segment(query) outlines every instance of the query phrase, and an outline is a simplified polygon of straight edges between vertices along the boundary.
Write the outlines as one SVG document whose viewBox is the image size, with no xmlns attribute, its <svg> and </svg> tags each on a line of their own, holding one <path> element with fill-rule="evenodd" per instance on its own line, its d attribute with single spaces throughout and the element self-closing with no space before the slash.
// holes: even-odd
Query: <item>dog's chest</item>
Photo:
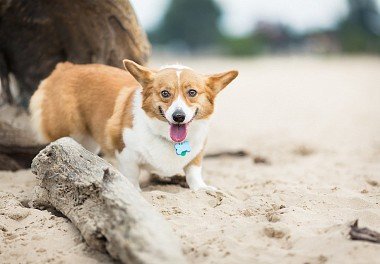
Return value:
<svg viewBox="0 0 380 264">
<path fill-rule="evenodd" d="M 145 129 L 134 128 L 136 129 L 124 129 L 123 136 L 127 152 L 132 152 L 138 163 L 146 169 L 153 173 L 156 173 L 162 176 L 171 176 L 182 173 L 185 166 L 191 162 L 202 149 L 204 144 L 205 135 L 199 137 L 189 136 L 189 141 L 191 149 L 185 156 L 177 155 L 175 148 L 174 143 L 155 135 L 154 135 Z"/>
</svg>

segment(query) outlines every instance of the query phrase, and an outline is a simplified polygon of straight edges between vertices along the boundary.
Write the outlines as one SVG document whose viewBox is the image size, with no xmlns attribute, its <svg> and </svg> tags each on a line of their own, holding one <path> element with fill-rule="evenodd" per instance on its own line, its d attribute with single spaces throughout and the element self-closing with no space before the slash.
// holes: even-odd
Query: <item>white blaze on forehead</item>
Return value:
<svg viewBox="0 0 380 264">
<path fill-rule="evenodd" d="M 179 90 L 181 86 L 180 81 L 180 77 L 182 70 L 176 70 L 177 79 L 178 85 Z"/>
<path fill-rule="evenodd" d="M 169 65 L 165 65 L 161 67 L 160 66 L 160 70 L 168 69 L 172 69 L 176 71 L 177 78 L 179 89 L 180 87 L 180 75 L 182 71 L 186 69 L 191 70 L 192 70 L 191 68 L 180 64 L 173 64 Z"/>
<path fill-rule="evenodd" d="M 193 117 L 195 113 L 195 110 L 192 110 L 186 103 L 184 99 L 181 95 L 182 94 L 178 93 L 178 96 L 165 113 L 165 115 L 166 119 L 170 121 L 171 123 L 175 123 L 172 116 L 176 109 L 177 110 L 182 110 L 185 114 L 185 119 L 182 123 L 188 123 Z M 191 68 L 179 64 L 176 64 L 172 65 L 167 65 L 160 68 L 160 70 L 165 69 L 172 69 L 176 71 L 177 80 L 178 84 L 178 89 L 182 88 L 181 87 L 180 82 L 180 78 L 181 74 L 184 69 L 190 69 L 191 71 Z"/>
</svg>

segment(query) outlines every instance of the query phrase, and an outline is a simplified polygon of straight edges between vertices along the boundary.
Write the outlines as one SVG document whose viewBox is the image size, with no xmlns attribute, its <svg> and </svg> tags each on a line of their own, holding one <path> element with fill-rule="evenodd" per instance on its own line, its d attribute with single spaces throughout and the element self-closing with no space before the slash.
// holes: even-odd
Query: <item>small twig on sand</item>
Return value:
<svg viewBox="0 0 380 264">
<path fill-rule="evenodd" d="M 215 153 L 210 154 L 206 154 L 205 157 L 206 159 L 211 158 L 229 157 L 233 157 L 240 158 L 249 156 L 251 155 L 247 152 L 243 150 L 239 150 L 237 151 L 223 151 Z M 259 164 L 270 165 L 270 161 L 266 158 L 258 155 L 252 157 L 252 161 L 256 164 Z"/>
<path fill-rule="evenodd" d="M 362 240 L 371 242 L 376 243 L 380 243 L 380 233 L 369 229 L 365 227 L 363 228 L 359 228 L 358 225 L 358 220 L 357 220 L 350 226 L 351 228 L 349 234 L 351 239 L 354 240 Z"/>
<path fill-rule="evenodd" d="M 253 156 L 253 161 L 255 164 L 259 164 L 270 165 L 270 161 L 266 158 L 261 156 L 255 156 L 254 158 Z"/>
<path fill-rule="evenodd" d="M 206 153 L 205 158 L 210 158 L 227 157 L 245 157 L 249 155 L 246 151 L 240 150 L 238 151 L 223 151 L 216 153 L 211 154 L 207 154 Z"/>
</svg>

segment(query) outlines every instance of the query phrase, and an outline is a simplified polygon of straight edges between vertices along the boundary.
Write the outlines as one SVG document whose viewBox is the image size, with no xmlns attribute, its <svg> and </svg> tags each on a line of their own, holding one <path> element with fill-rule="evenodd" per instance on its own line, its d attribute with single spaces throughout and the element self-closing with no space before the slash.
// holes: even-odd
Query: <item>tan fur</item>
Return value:
<svg viewBox="0 0 380 264">
<path fill-rule="evenodd" d="M 171 68 L 160 71 L 155 76 L 154 80 L 150 83 L 147 84 L 148 88 L 144 90 L 144 95 L 143 108 L 149 116 L 162 119 L 159 113 L 157 106 L 161 106 L 165 112 L 178 96 L 181 96 L 189 106 L 200 109 L 195 119 L 203 119 L 208 117 L 214 112 L 214 100 L 217 94 L 218 93 L 213 90 L 211 82 L 208 86 L 206 77 L 189 69 L 182 70 L 180 76 L 180 83 L 178 83 L 178 78 L 175 69 L 170 69 Z M 160 96 L 161 90 L 167 90 L 173 95 L 167 99 Z M 198 94 L 196 97 L 189 97 L 187 91 L 193 88 L 197 90 Z"/>
<path fill-rule="evenodd" d="M 112 117 L 107 121 L 106 130 L 106 148 L 110 151 L 116 149 L 120 152 L 125 147 L 122 138 L 122 134 L 121 132 L 124 127 L 132 127 L 133 118 L 131 109 L 133 101 L 133 97 L 131 95 L 131 89 L 127 88 L 123 88 L 120 92 L 117 98 Z"/>
<path fill-rule="evenodd" d="M 36 92 L 31 99 L 30 108 L 33 120 L 34 126 L 45 141 L 53 141 L 61 137 L 75 135 L 87 135 L 93 137 L 96 142 L 100 145 L 103 151 L 112 153 L 114 149 L 118 149 L 122 148 L 122 143 L 120 138 L 122 127 L 132 127 L 132 118 L 131 114 L 122 115 L 125 113 L 130 113 L 132 104 L 131 97 L 133 93 L 139 85 L 130 74 L 125 71 L 115 68 L 103 65 L 92 64 L 90 65 L 76 65 L 69 63 L 60 63 L 48 78 L 43 81 Z M 124 86 L 123 93 L 119 93 Z M 107 124 L 110 128 L 105 128 Z M 117 107 L 114 106 L 117 101 Z"/>
<path fill-rule="evenodd" d="M 132 61 L 124 60 L 124 65 L 129 72 L 138 80 L 143 87 L 143 103 L 142 107 L 148 116 L 165 121 L 164 117 L 162 117 L 159 111 L 160 106 L 165 112 L 178 96 L 182 96 L 190 107 L 198 108 L 199 111 L 195 119 L 204 119 L 209 117 L 214 111 L 214 101 L 217 94 L 229 84 L 233 80 L 237 77 L 238 72 L 234 70 L 222 73 L 211 75 L 204 75 L 197 73 L 191 69 L 182 69 L 180 75 L 180 82 L 178 82 L 177 68 L 168 68 L 158 71 L 152 70 L 137 64 Z M 171 94 L 171 98 L 163 98 L 160 94 L 162 90 L 168 90 Z M 190 97 L 187 93 L 190 89 L 195 89 L 199 94 L 195 97 Z"/>
<path fill-rule="evenodd" d="M 212 114 L 214 107 L 214 100 L 219 91 L 223 88 L 237 76 L 237 71 L 232 71 L 215 75 L 207 76 L 196 73 L 190 69 L 182 69 L 179 82 L 176 68 L 171 68 L 155 71 L 139 65 L 129 60 L 124 60 L 125 67 L 131 74 L 117 68 L 97 64 L 77 65 L 67 62 L 58 64 L 50 76 L 43 81 L 31 99 L 30 106 L 33 126 L 38 133 L 40 140 L 44 142 L 52 141 L 65 136 L 80 138 L 90 137 L 98 143 L 104 153 L 114 154 L 115 150 L 121 151 L 125 147 L 122 138 L 122 132 L 124 128 L 131 128 L 133 119 L 132 107 L 133 103 L 133 95 L 138 87 L 142 86 L 142 107 L 148 116 L 166 121 L 160 113 L 159 106 L 166 110 L 178 96 L 182 96 L 188 105 L 199 109 L 196 119 L 206 118 Z M 201 153 L 191 162 L 195 165 L 200 164 L 203 154 Z M 173 95 L 169 98 L 163 98 L 160 92 L 165 89 Z M 196 97 L 191 97 L 187 94 L 189 89 L 196 89 L 198 93 Z"/>
<path fill-rule="evenodd" d="M 186 166 L 190 166 L 194 165 L 197 166 L 201 166 L 204 154 L 204 149 L 202 149 L 200 153 Z"/>
</svg>

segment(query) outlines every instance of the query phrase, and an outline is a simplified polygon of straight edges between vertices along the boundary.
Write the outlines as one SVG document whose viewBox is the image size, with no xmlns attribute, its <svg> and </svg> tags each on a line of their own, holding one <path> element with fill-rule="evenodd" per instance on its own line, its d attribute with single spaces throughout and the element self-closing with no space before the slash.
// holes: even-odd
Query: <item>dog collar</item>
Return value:
<svg viewBox="0 0 380 264">
<path fill-rule="evenodd" d="M 174 147 L 177 155 L 182 156 L 186 156 L 187 153 L 191 151 L 191 149 L 190 145 L 188 141 L 182 141 L 184 142 L 176 143 L 175 143 Z"/>
</svg>

